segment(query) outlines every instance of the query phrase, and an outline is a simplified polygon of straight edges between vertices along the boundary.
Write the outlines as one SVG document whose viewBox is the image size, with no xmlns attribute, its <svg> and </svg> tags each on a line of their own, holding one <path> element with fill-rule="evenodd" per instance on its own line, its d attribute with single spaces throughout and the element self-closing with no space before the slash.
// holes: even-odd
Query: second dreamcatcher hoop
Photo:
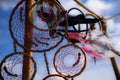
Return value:
<svg viewBox="0 0 120 80">
<path fill-rule="evenodd" d="M 0 65 L 0 74 L 1 80 L 22 80 L 22 75 L 23 61 L 24 59 L 23 58 L 24 56 L 29 57 L 32 64 L 31 63 L 31 68 L 30 73 L 31 71 L 30 76 L 30 80 L 34 80 L 33 79 L 35 76 L 37 67 L 36 69 L 37 66 L 36 65 L 35 59 L 34 61 L 33 57 L 27 55 L 23 52 L 14 52 L 16 53 L 12 53 L 6 56 L 5 56 Z"/>
<path fill-rule="evenodd" d="M 60 48 L 59 48 L 55 54 L 54 59 L 54 66 L 57 72 L 62 75 L 69 78 L 75 77 L 81 74 L 84 70 L 86 66 L 87 61 L 85 53 L 79 46 L 71 44 L 66 44 L 68 45 L 65 45 Z"/>
</svg>

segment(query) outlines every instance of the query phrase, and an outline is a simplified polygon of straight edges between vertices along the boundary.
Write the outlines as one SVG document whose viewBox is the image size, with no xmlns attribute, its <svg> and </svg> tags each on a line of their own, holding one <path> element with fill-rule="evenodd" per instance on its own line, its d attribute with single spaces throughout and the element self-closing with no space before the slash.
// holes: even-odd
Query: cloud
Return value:
<svg viewBox="0 0 120 80">
<path fill-rule="evenodd" d="M 90 69 L 92 70 L 85 70 L 78 78 L 77 76 L 75 80 L 115 80 L 114 72 L 113 71 L 111 66 L 107 66 L 101 67 L 103 66 L 100 67 L 96 65 L 95 66 Z M 106 68 L 105 69 L 105 67 L 106 67 Z M 102 74 L 103 73 L 105 74 Z M 109 74 L 109 75 L 108 76 L 108 74 Z"/>
<path fill-rule="evenodd" d="M 109 20 L 107 21 L 108 31 L 113 34 L 120 33 L 120 23 L 119 22 L 115 22 L 115 20 L 113 19 L 111 20 Z"/>
<path fill-rule="evenodd" d="M 4 10 L 5 11 L 11 10 L 9 9 L 13 8 L 14 8 L 14 7 L 17 3 L 18 2 L 20 1 L 18 0 L 1 0 L 0 3 L 0 9 Z"/>
<path fill-rule="evenodd" d="M 63 7 L 67 10 L 68 10 L 73 7 L 75 7 L 79 8 L 79 5 L 78 7 L 77 2 L 76 4 L 74 0 L 60 0 L 61 3 Z M 66 3 L 67 3 L 67 4 L 66 5 Z"/>
<path fill-rule="evenodd" d="M 116 37 L 111 39 L 113 47 L 117 50 L 120 51 L 119 48 L 120 50 L 120 36 L 118 37 Z"/>
<path fill-rule="evenodd" d="M 109 3 L 102 0 L 87 0 L 87 2 L 85 4 L 86 6 L 95 12 L 99 14 L 106 14 L 104 13 L 112 10 L 110 9 L 114 9 L 114 7 L 112 3 Z"/>
<path fill-rule="evenodd" d="M 103 0 L 88 0 L 84 1 L 81 2 L 85 2 L 83 4 L 89 8 L 91 10 L 100 15 L 106 15 L 104 16 L 111 14 L 109 13 L 113 12 L 116 7 L 116 3 L 107 2 Z M 68 10 L 73 7 L 76 7 L 83 11 L 85 14 L 87 11 L 79 5 L 73 0 L 60 0 L 61 3 L 63 7 L 67 10 Z M 66 3 L 67 3 L 67 4 L 66 5 Z"/>
</svg>

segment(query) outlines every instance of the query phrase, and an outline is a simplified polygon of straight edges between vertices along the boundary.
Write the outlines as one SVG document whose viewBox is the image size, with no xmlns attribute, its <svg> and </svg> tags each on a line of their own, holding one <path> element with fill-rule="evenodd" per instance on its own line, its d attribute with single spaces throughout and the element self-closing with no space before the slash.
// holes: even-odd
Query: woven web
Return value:
<svg viewBox="0 0 120 80">
<path fill-rule="evenodd" d="M 33 26 L 32 31 L 29 33 L 27 33 L 28 36 L 32 36 L 32 41 L 31 39 L 32 44 L 33 44 L 31 49 L 30 51 L 38 52 L 43 51 L 47 51 L 52 49 L 56 47 L 63 39 L 66 34 L 67 27 L 57 26 L 56 29 L 44 31 L 38 29 Z M 20 2 L 22 3 L 18 3 L 18 4 L 14 9 L 11 15 L 10 22 L 10 30 L 12 37 L 16 42 L 16 43 L 22 47 L 22 48 L 26 49 L 28 49 L 24 47 L 24 40 L 25 32 L 24 34 L 25 30 L 25 1 Z M 64 32 L 60 32 L 60 30 L 64 30 Z M 64 17 L 61 19 L 63 20 L 66 18 Z M 40 23 L 39 25 L 41 25 Z"/>
<path fill-rule="evenodd" d="M 23 60 L 23 53 L 19 52 L 15 52 L 17 53 L 13 53 L 6 56 L 1 63 L 0 68 L 0 72 L 1 70 L 0 76 L 5 80 L 22 80 L 22 74 Z M 31 66 L 30 77 L 33 78 L 35 74 L 36 68 L 36 64 L 32 57 L 30 57 L 32 63 Z"/>
<path fill-rule="evenodd" d="M 67 79 L 59 75 L 56 74 L 54 75 L 55 74 L 47 76 L 42 80 L 67 80 Z"/>
<path fill-rule="evenodd" d="M 53 29 L 58 25 L 54 26 L 59 20 L 60 22 L 61 15 L 60 17 L 60 13 L 63 11 L 59 8 L 61 7 L 59 6 L 53 1 L 43 0 L 45 1 L 39 1 L 34 4 L 31 10 L 32 11 L 33 9 L 34 14 L 32 14 L 33 16 L 33 21 L 30 22 L 35 26 L 33 27 L 37 27 L 35 28 L 42 30 L 48 30 Z M 31 13 L 30 14 L 31 16 Z"/>
<path fill-rule="evenodd" d="M 73 46 L 75 45 L 68 44 L 68 45 L 61 47 L 56 53 L 54 57 L 54 63 L 55 69 L 56 69 L 58 73 L 62 74 L 68 77 L 74 77 L 80 74 L 84 69 L 86 65 L 86 58 L 85 53 L 81 50 L 82 49 L 77 46 Z M 65 59 L 68 55 L 69 56 L 69 55 L 73 57 L 69 57 L 69 61 L 68 59 L 67 61 L 67 63 Z M 74 61 L 74 62 L 71 61 L 75 60 Z"/>
</svg>

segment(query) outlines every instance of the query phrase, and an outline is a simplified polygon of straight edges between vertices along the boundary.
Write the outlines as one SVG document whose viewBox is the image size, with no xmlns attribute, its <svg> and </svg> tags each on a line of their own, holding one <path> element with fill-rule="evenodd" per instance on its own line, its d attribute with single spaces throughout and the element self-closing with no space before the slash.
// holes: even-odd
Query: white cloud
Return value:
<svg viewBox="0 0 120 80">
<path fill-rule="evenodd" d="M 10 8 L 14 8 L 14 6 L 15 6 L 18 1 L 19 3 L 19 0 L 1 0 L 0 3 L 0 9 L 1 9 L 6 11 L 12 9 Z"/>
<path fill-rule="evenodd" d="M 92 10 L 99 14 L 105 14 L 105 11 L 107 14 L 108 11 L 112 11 L 110 10 L 114 8 L 114 7 L 112 3 L 109 3 L 102 0 L 86 0 L 88 1 L 84 4 Z"/>
<path fill-rule="evenodd" d="M 75 7 L 79 8 L 79 5 L 78 7 L 77 2 L 76 4 L 74 0 L 60 0 L 61 3 L 66 10 L 68 10 L 73 7 Z"/>
<path fill-rule="evenodd" d="M 114 19 L 110 20 L 107 21 L 108 31 L 109 31 L 113 33 L 120 33 L 120 23 L 114 21 Z"/>
<path fill-rule="evenodd" d="M 116 37 L 111 39 L 113 47 L 117 50 L 120 51 L 119 48 L 120 50 L 120 36 L 118 37 Z"/>
<path fill-rule="evenodd" d="M 92 70 L 87 70 L 83 72 L 80 76 L 75 78 L 75 80 L 115 80 L 114 72 L 113 71 L 111 66 L 106 66 L 102 67 L 101 65 L 101 67 L 95 66 L 90 69 Z M 104 68 L 105 67 L 107 68 Z M 108 74 L 109 74 L 109 75 L 108 76 Z"/>
</svg>

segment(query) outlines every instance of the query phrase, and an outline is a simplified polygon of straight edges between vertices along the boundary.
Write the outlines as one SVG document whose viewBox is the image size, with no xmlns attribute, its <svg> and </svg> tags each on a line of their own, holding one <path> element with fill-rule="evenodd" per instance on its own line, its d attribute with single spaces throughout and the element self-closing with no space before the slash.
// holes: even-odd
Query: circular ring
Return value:
<svg viewBox="0 0 120 80">
<path fill-rule="evenodd" d="M 31 31 L 26 33 L 25 32 L 26 32 L 25 19 L 25 1 L 22 0 L 20 3 L 19 2 L 15 8 L 14 8 L 12 13 L 10 17 L 9 24 L 10 27 L 9 28 L 11 35 L 13 39 L 18 45 L 24 49 L 34 52 L 39 52 L 48 51 L 54 48 L 61 43 L 65 36 L 67 32 L 66 29 L 67 31 L 67 25 L 63 26 L 65 27 L 57 26 L 56 29 L 52 30 L 45 31 L 39 30 L 33 27 Z M 25 34 L 27 34 L 28 37 L 32 44 L 32 48 L 30 49 L 29 49 L 24 46 L 25 44 L 24 45 L 25 41 Z M 66 22 L 67 24 L 67 16 L 65 15 L 66 16 L 61 19 L 64 19 Z M 61 30 L 64 30 L 64 32 L 59 31 Z"/>
<path fill-rule="evenodd" d="M 79 9 L 75 7 L 73 8 L 72 8 L 68 10 L 68 15 L 70 12 L 70 11 L 74 10 L 74 9 L 79 11 L 81 14 L 85 16 L 83 12 Z"/>
<path fill-rule="evenodd" d="M 36 69 L 36 63 L 34 59 L 32 59 L 34 58 L 28 55 L 23 52 L 14 52 L 16 53 L 12 53 L 4 57 L 0 65 L 0 69 L 1 73 L 0 71 L 0 76 L 2 80 L 21 80 L 22 78 L 22 74 L 23 60 L 23 56 L 25 56 L 29 57 L 32 63 L 31 66 L 30 80 L 34 80 L 33 79 L 35 76 L 37 67 Z"/>
<path fill-rule="evenodd" d="M 95 26 L 96 23 L 90 24 L 89 23 L 90 29 L 92 29 L 99 28 L 97 29 L 102 30 L 101 22 L 98 22 L 98 26 Z M 86 14 L 86 17 L 96 18 L 97 19 L 101 19 L 97 17 L 93 14 Z"/>
<path fill-rule="evenodd" d="M 29 16 L 33 16 L 33 19 L 29 18 L 29 20 L 33 26 L 34 27 L 39 30 L 45 31 L 49 31 L 55 29 L 60 23 L 62 19 L 62 17 L 66 17 L 64 16 L 66 15 L 61 13 L 65 11 L 64 10 L 60 4 L 58 2 L 49 0 L 39 0 L 41 1 L 36 1 L 38 2 L 34 3 L 30 10 L 29 15 Z"/>
<path fill-rule="evenodd" d="M 78 32 L 83 33 L 87 34 L 89 30 L 89 28 L 88 24 L 76 24 L 78 25 L 73 25 L 73 29 L 76 31 L 80 31 Z M 68 10 L 68 16 L 70 12 L 70 11 L 75 10 L 79 11 L 80 13 L 80 15 L 82 15 L 84 19 L 85 17 L 85 15 L 80 9 L 76 8 L 72 8 Z M 87 37 L 85 36 L 82 38 L 85 39 Z M 78 28 L 79 29 L 76 28 L 77 26 Z M 83 27 L 82 28 L 82 26 L 83 26 Z"/>
<path fill-rule="evenodd" d="M 56 74 L 54 74 L 46 76 L 43 80 L 68 80 L 66 78 L 60 75 Z"/>
<path fill-rule="evenodd" d="M 54 65 L 54 66 L 56 70 L 59 74 L 69 78 L 72 78 L 77 76 L 81 74 L 84 70 L 86 66 L 86 64 L 87 62 L 85 53 L 79 46 L 71 44 L 66 44 L 68 45 L 65 45 L 58 49 L 54 56 L 54 63 L 53 61 Z"/>
</svg>

